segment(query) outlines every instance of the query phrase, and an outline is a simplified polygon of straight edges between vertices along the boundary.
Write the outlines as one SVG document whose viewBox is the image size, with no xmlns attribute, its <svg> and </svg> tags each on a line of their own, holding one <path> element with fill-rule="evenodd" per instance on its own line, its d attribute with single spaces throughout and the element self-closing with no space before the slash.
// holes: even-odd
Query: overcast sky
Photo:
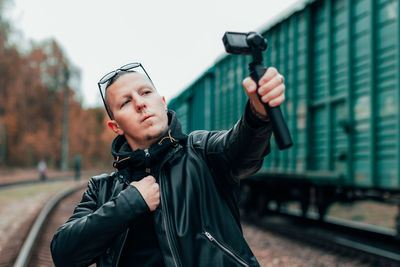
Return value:
<svg viewBox="0 0 400 267">
<path fill-rule="evenodd" d="M 225 53 L 221 39 L 225 31 L 247 31 L 264 29 L 270 24 L 303 4 L 303 0 L 282 0 L 278 1 L 268 0 L 205 0 L 197 1 L 169 0 L 165 1 L 103 0 L 11 0 L 7 13 L 12 18 L 13 26 L 22 31 L 26 40 L 32 39 L 38 41 L 48 38 L 55 38 L 74 65 L 80 68 L 82 72 L 81 88 L 85 105 L 92 106 L 102 104 L 97 89 L 97 81 L 106 73 L 127 63 L 139 61 L 143 64 L 154 82 L 159 92 L 169 100 L 184 89 Z"/>
</svg>

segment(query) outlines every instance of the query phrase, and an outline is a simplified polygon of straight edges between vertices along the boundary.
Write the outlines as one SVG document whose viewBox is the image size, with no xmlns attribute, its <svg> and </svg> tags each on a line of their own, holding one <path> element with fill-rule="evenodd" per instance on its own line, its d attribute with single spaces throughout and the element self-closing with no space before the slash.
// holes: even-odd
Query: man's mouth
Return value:
<svg viewBox="0 0 400 267">
<path fill-rule="evenodd" d="M 143 119 L 142 118 L 142 122 L 143 122 L 149 118 L 153 117 L 155 115 L 152 114 L 148 114 L 150 115 L 145 115 Z"/>
</svg>

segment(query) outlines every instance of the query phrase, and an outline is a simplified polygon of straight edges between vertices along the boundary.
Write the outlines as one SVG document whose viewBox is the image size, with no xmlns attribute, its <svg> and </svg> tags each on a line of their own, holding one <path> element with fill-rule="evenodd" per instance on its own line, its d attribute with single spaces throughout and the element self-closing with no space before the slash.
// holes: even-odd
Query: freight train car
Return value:
<svg viewBox="0 0 400 267">
<path fill-rule="evenodd" d="M 264 55 L 266 66 L 276 66 L 285 77 L 286 90 L 286 101 L 281 108 L 295 143 L 291 149 L 280 151 L 272 139 L 272 153 L 265 158 L 263 168 L 255 175 L 243 181 L 244 191 L 249 191 L 250 200 L 263 211 L 271 200 L 278 204 L 291 200 L 299 201 L 304 215 L 311 203 L 316 206 L 322 219 L 330 204 L 336 201 L 371 199 L 400 203 L 400 133 L 399 46 L 400 40 L 399 5 L 398 0 L 318 0 L 305 2 L 303 6 L 266 29 L 262 34 L 268 39 L 269 47 Z M 248 75 L 248 65 L 251 60 L 250 56 L 227 55 L 219 60 L 183 92 L 169 102 L 169 107 L 175 111 L 183 124 L 183 129 L 188 132 L 198 129 L 229 129 L 242 114 L 247 98 L 242 89 L 242 79 Z"/>
</svg>

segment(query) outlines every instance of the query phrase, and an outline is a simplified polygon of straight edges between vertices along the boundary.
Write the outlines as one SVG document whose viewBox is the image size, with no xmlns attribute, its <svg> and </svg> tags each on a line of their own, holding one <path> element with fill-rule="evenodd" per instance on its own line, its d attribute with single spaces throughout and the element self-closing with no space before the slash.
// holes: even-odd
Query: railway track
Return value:
<svg viewBox="0 0 400 267">
<path fill-rule="evenodd" d="M 284 213 L 272 212 L 266 216 L 260 217 L 252 215 L 242 217 L 247 222 L 254 226 L 301 242 L 305 242 L 320 248 L 324 248 L 330 251 L 334 251 L 339 254 L 354 257 L 358 257 L 372 266 L 400 266 L 400 241 L 396 235 L 389 231 L 384 231 L 372 226 L 361 226 L 352 222 L 339 220 L 330 219 L 326 221 L 321 221 L 311 217 L 306 218 L 290 213 Z"/>
<path fill-rule="evenodd" d="M 67 190 L 55 196 L 47 203 L 38 216 L 35 221 L 21 249 L 15 262 L 14 267 L 39 266 L 54 266 L 51 256 L 49 244 L 57 228 L 63 224 L 71 215 L 82 194 L 86 187 L 86 183 L 82 183 L 75 187 Z"/>
</svg>

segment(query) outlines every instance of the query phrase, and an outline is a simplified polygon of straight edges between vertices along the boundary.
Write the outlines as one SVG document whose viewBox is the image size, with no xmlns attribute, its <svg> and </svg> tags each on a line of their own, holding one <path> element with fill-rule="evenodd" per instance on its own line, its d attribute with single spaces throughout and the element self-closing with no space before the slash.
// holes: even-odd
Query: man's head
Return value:
<svg viewBox="0 0 400 267">
<path fill-rule="evenodd" d="M 136 72 L 129 72 L 121 71 L 108 84 L 105 95 L 105 102 L 111 114 L 112 118 L 107 124 L 114 132 L 120 135 L 124 135 L 133 150 L 147 148 L 161 137 L 168 130 L 168 124 L 167 107 L 164 98 L 160 96 L 149 79 L 140 73 Z"/>
</svg>

